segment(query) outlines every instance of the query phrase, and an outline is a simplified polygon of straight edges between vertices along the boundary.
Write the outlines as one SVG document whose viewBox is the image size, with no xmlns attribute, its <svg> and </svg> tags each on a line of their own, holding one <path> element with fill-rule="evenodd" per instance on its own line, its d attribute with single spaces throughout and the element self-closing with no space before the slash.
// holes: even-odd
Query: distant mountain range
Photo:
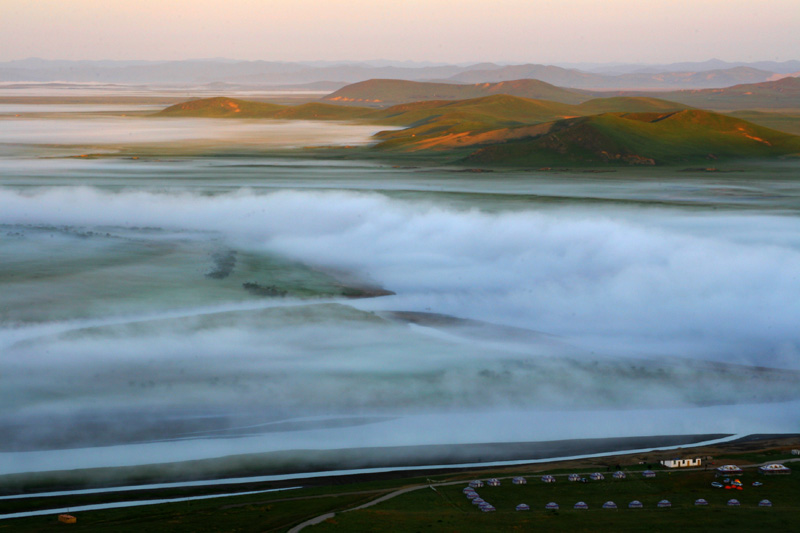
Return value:
<svg viewBox="0 0 800 533">
<path fill-rule="evenodd" d="M 427 100 L 455 100 L 503 94 L 526 98 L 543 99 L 570 104 L 580 103 L 596 96 L 648 96 L 670 100 L 688 106 L 719 110 L 763 109 L 800 109 L 800 78 L 788 77 L 774 81 L 751 84 L 740 84 L 725 88 L 680 90 L 656 92 L 648 91 L 594 91 L 567 89 L 536 80 L 524 79 L 493 83 L 480 83 L 467 85 L 405 81 L 401 80 L 370 80 L 346 86 L 325 97 L 324 100 L 333 103 L 351 103 L 380 106 Z"/>
<path fill-rule="evenodd" d="M 738 84 L 769 81 L 800 73 L 800 61 L 773 62 L 731 63 L 715 60 L 699 63 L 679 63 L 664 65 L 587 65 L 582 69 L 538 64 L 506 65 L 491 63 L 464 65 L 384 61 L 358 62 L 303 62 L 239 61 L 220 58 L 176 61 L 76 61 L 31 59 L 0 62 L 0 82 L 84 82 L 127 84 L 192 86 L 219 83 L 254 86 L 296 87 L 325 82 L 328 88 L 373 79 L 394 79 L 469 84 L 527 79 L 534 79 L 562 87 L 588 89 L 688 89 L 725 87 Z"/>
</svg>

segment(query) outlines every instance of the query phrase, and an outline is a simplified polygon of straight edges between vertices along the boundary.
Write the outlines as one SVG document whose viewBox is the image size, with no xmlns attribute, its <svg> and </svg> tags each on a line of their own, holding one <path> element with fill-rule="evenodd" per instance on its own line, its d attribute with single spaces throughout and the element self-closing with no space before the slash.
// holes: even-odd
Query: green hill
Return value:
<svg viewBox="0 0 800 533">
<path fill-rule="evenodd" d="M 544 99 L 562 103 L 576 104 L 591 98 L 579 92 L 561 88 L 535 79 L 525 79 L 493 83 L 481 83 L 465 85 L 459 84 L 420 82 L 390 79 L 373 79 L 349 85 L 323 98 L 327 101 L 341 103 L 359 103 L 385 105 L 431 100 L 461 100 L 501 94 L 533 99 Z"/>
<path fill-rule="evenodd" d="M 671 113 L 613 113 L 562 120 L 552 123 L 546 133 L 530 138 L 481 148 L 466 158 L 464 162 L 512 166 L 545 164 L 606 163 L 655 165 L 752 158 L 764 158 L 800 154 L 800 137 L 768 129 L 739 119 L 702 110 L 685 110 Z"/>
<path fill-rule="evenodd" d="M 536 100 L 503 95 L 451 102 L 443 101 L 431 101 L 399 105 L 371 114 L 369 118 L 386 124 L 409 125 L 407 129 L 384 132 L 378 135 L 382 142 L 377 145 L 377 149 L 401 149 L 405 150 L 446 149 L 484 144 L 492 144 L 543 133 L 542 128 L 534 125 L 609 111 L 652 111 L 679 110 L 685 107 L 673 102 L 649 98 L 632 98 L 624 97 L 596 99 L 576 106 L 543 100 Z"/>
<path fill-rule="evenodd" d="M 189 101 L 177 104 L 158 112 L 155 116 L 170 117 L 229 118 L 261 118 L 307 120 L 345 120 L 359 118 L 373 111 L 368 108 L 349 106 L 341 106 L 318 103 L 311 103 L 294 106 L 288 106 L 259 102 L 255 102 L 224 97 L 215 97 Z"/>
</svg>

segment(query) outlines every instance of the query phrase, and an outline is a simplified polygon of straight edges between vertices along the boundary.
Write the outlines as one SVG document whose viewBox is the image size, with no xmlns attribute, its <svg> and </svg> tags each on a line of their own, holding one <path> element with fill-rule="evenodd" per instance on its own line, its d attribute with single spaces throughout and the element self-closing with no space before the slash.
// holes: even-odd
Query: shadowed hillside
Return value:
<svg viewBox="0 0 800 533">
<path fill-rule="evenodd" d="M 465 159 L 471 163 L 506 165 L 585 163 L 608 163 L 649 165 L 690 163 L 732 159 L 763 158 L 800 154 L 800 137 L 775 131 L 735 118 L 701 110 L 684 110 L 671 113 L 614 113 L 563 120 L 552 123 L 546 133 L 527 139 L 481 148 Z"/>
</svg>

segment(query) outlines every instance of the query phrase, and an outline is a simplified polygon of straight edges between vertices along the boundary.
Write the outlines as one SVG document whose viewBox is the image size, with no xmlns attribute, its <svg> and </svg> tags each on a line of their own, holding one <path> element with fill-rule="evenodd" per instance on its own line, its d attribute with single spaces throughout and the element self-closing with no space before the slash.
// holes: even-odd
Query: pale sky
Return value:
<svg viewBox="0 0 800 533">
<path fill-rule="evenodd" d="M 501 61 L 521 63 L 592 62 L 665 62 L 706 60 L 714 57 L 731 61 L 779 60 L 800 59 L 800 0 L 0 0 L 0 61 L 37 57 L 49 59 L 143 59 L 158 60 L 217 57 L 251 60 L 356 60 L 379 59 L 455 62 Z"/>
</svg>

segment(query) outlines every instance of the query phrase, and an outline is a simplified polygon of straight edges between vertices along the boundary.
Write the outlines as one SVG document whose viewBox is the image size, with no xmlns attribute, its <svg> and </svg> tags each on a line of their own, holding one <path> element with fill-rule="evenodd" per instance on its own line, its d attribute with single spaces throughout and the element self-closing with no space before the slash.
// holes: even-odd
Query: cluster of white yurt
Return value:
<svg viewBox="0 0 800 533">
<path fill-rule="evenodd" d="M 573 473 L 574 474 L 569 474 L 568 479 L 568 481 L 575 482 L 580 481 L 581 477 L 579 474 Z"/>
<path fill-rule="evenodd" d="M 604 480 L 604 475 L 598 472 L 595 472 L 590 474 L 590 479 L 595 481 Z"/>
<path fill-rule="evenodd" d="M 624 479 L 627 477 L 625 472 L 621 471 L 617 471 L 613 473 L 613 478 L 616 479 Z"/>
<path fill-rule="evenodd" d="M 548 474 L 541 477 L 541 481 L 547 483 L 554 483 L 557 481 L 556 480 L 555 476 L 551 475 Z"/>
<path fill-rule="evenodd" d="M 515 477 L 512 479 L 512 483 L 516 485 L 522 485 L 527 484 L 527 482 L 526 478 L 517 476 L 519 477 Z"/>
<path fill-rule="evenodd" d="M 468 486 L 462 489 L 462 493 L 470 500 L 472 504 L 478 506 L 482 512 L 488 512 L 495 511 L 496 508 L 481 498 L 475 489 L 476 486 L 483 486 L 483 483 L 478 480 L 471 481 Z"/>
</svg>

